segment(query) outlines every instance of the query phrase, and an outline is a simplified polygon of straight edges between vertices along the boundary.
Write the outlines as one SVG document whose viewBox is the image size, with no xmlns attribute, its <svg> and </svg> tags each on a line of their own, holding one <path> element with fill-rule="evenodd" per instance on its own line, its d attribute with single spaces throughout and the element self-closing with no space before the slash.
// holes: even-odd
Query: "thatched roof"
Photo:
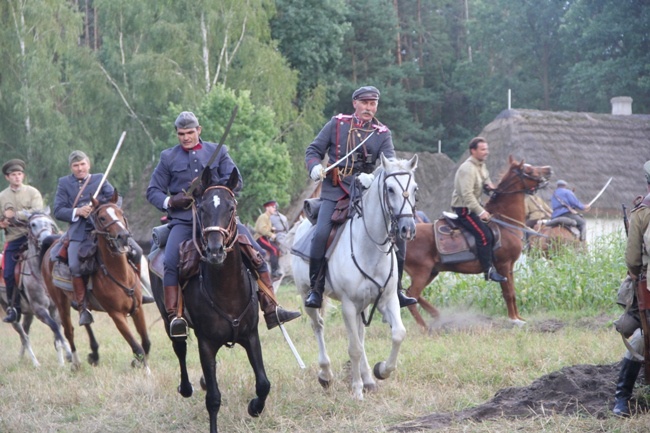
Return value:
<svg viewBox="0 0 650 433">
<path fill-rule="evenodd" d="M 502 172 L 506 168 L 509 155 L 534 165 L 551 165 L 554 173 L 549 187 L 539 192 L 542 197 L 549 201 L 558 179 L 566 180 L 582 202 L 587 203 L 594 197 L 611 176 L 613 181 L 605 192 L 594 204 L 588 216 L 620 216 L 622 203 L 629 207 L 634 197 L 646 191 L 642 168 L 644 162 L 650 159 L 650 115 L 618 115 L 590 113 L 540 111 L 536 110 L 513 109 L 503 111 L 479 133 L 489 142 L 490 152 L 487 163 L 493 182 L 497 183 Z M 424 188 L 434 188 L 431 194 L 432 217 L 437 217 L 444 210 L 449 210 L 454 176 L 457 168 L 470 154 L 466 152 L 437 186 L 419 184 L 421 192 Z"/>
</svg>

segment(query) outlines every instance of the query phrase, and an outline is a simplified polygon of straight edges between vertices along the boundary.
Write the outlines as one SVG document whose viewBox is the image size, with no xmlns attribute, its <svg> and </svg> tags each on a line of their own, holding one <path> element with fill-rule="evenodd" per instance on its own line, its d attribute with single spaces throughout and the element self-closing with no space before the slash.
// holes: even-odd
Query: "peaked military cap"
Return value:
<svg viewBox="0 0 650 433">
<path fill-rule="evenodd" d="M 188 129 L 195 128 L 199 127 L 199 123 L 197 117 L 192 112 L 184 111 L 180 113 L 175 122 L 175 127 L 178 129 Z"/>
<path fill-rule="evenodd" d="M 263 204 L 263 207 L 265 207 L 273 205 L 277 205 L 277 202 L 275 200 L 271 200 L 266 202 Z"/>
<path fill-rule="evenodd" d="M 558 187 L 563 186 L 565 187 L 569 185 L 568 184 L 566 181 L 562 180 L 558 180 L 556 183 L 557 188 Z"/>
<path fill-rule="evenodd" d="M 2 166 L 2 171 L 4 175 L 9 175 L 9 174 L 14 172 L 19 171 L 24 173 L 25 169 L 25 162 L 19 159 L 12 159 L 8 161 Z"/>
<path fill-rule="evenodd" d="M 380 93 L 376 87 L 372 86 L 366 86 L 358 88 L 353 94 L 352 97 L 353 100 L 379 100 Z"/>
<path fill-rule="evenodd" d="M 82 151 L 80 150 L 75 150 L 70 153 L 68 160 L 69 160 L 69 165 L 71 165 L 76 162 L 78 162 L 84 160 L 84 159 L 89 160 L 88 156 Z"/>
</svg>

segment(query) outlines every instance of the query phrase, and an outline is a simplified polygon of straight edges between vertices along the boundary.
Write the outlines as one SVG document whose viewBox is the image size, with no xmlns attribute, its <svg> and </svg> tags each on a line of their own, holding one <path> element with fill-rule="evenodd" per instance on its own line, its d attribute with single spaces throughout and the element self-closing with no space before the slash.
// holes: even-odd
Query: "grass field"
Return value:
<svg viewBox="0 0 650 433">
<path fill-rule="evenodd" d="M 317 382 L 317 349 L 307 320 L 303 317 L 286 326 L 308 368 L 301 370 L 278 330 L 260 329 L 266 366 L 272 387 L 266 410 L 260 418 L 252 419 L 246 413 L 247 402 L 254 396 L 254 378 L 242 348 L 222 349 L 218 356 L 217 374 L 223 398 L 219 419 L 220 432 L 386 432 L 404 422 L 433 413 L 454 412 L 482 404 L 504 388 L 526 386 L 539 377 L 576 364 L 611 364 L 619 361 L 625 348 L 610 324 L 621 312 L 614 304 L 616 291 L 625 271 L 622 261 L 623 240 L 614 234 L 590 245 L 590 254 L 568 254 L 551 263 L 530 259 L 523 261 L 516 270 L 520 310 L 529 323 L 521 328 L 509 326 L 498 285 L 483 282 L 479 277 L 445 275 L 428 289 L 427 297 L 440 306 L 446 326 L 433 326 L 431 332 L 422 332 L 404 309 L 402 314 L 407 330 L 396 373 L 360 402 L 351 399 L 346 371 L 347 339 L 337 303 L 329 310 L 326 327 L 328 349 L 337 377 L 331 388 L 325 392 Z M 85 363 L 78 373 L 57 365 L 50 332 L 39 321 L 32 328 L 32 344 L 42 366 L 36 370 L 27 359 L 18 359 L 19 339 L 9 325 L 0 325 L 0 432 L 196 432 L 209 430 L 203 392 L 199 388 L 200 369 L 195 338 L 189 342 L 189 375 L 197 391 L 190 399 L 184 399 L 175 392 L 179 381 L 177 361 L 153 306 L 145 306 L 153 344 L 149 359 L 152 375 L 130 368 L 131 352 L 106 314 L 96 314 L 95 330 L 100 344 L 100 365 L 94 368 Z M 647 432 L 650 422 L 648 413 L 626 420 L 610 417 L 600 419 L 586 415 L 539 414 L 533 417 L 452 423 L 442 431 L 456 432 Z M 387 356 L 390 344 L 388 327 L 377 318 L 367 330 L 366 347 L 371 365 Z M 300 308 L 300 301 L 291 285 L 284 285 L 278 294 L 282 303 L 288 308 Z M 83 360 L 88 350 L 86 333 L 77 329 L 77 343 Z M 548 323 L 558 325 L 549 331 Z M 611 383 L 611 401 L 615 385 Z"/>
</svg>

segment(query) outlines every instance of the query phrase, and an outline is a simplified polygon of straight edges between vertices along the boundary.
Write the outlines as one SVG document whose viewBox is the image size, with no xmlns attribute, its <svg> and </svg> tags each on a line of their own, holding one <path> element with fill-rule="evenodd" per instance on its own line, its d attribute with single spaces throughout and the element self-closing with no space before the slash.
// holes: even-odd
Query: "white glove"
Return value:
<svg viewBox="0 0 650 433">
<path fill-rule="evenodd" d="M 363 173 L 359 174 L 358 178 L 361 184 L 365 189 L 369 188 L 372 183 L 374 179 L 374 174 L 370 173 L 370 174 L 366 173 Z"/>
<path fill-rule="evenodd" d="M 313 167 L 310 173 L 310 175 L 311 179 L 315 182 L 317 182 L 321 180 L 321 175 L 323 171 L 323 167 L 321 164 L 317 164 L 317 165 Z"/>
</svg>

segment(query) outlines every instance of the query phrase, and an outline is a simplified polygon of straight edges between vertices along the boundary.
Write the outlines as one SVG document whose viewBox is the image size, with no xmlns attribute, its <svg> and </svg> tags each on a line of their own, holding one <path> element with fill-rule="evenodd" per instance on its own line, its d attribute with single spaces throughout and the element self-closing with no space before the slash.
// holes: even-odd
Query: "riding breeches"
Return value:
<svg viewBox="0 0 650 433">
<path fill-rule="evenodd" d="M 28 241 L 27 236 L 22 236 L 22 237 L 6 243 L 4 253 L 4 259 L 3 276 L 5 281 L 7 293 L 7 300 L 9 305 L 11 305 L 11 298 L 14 297 L 13 292 L 16 284 L 15 275 L 15 271 L 16 265 L 19 259 L 18 255 L 20 250 Z M 19 304 L 19 297 L 15 295 L 17 298 Z"/>
<path fill-rule="evenodd" d="M 562 215 L 562 217 L 566 217 L 575 221 L 576 222 L 576 226 L 578 229 L 580 233 L 580 240 L 583 241 L 586 239 L 586 221 L 581 215 L 577 214 L 570 213 L 566 213 Z"/>
<path fill-rule="evenodd" d="M 476 246 L 478 259 L 484 271 L 486 271 L 491 267 L 493 259 L 492 254 L 493 242 L 494 242 L 492 230 L 475 214 L 470 212 L 466 207 L 454 207 L 453 210 L 459 217 L 457 222 L 471 233 L 476 238 Z"/>
<path fill-rule="evenodd" d="M 310 252 L 310 259 L 320 260 L 324 258 L 326 250 L 327 243 L 333 224 L 331 219 L 335 209 L 337 202 L 324 199 L 322 199 L 312 240 Z"/>
</svg>

